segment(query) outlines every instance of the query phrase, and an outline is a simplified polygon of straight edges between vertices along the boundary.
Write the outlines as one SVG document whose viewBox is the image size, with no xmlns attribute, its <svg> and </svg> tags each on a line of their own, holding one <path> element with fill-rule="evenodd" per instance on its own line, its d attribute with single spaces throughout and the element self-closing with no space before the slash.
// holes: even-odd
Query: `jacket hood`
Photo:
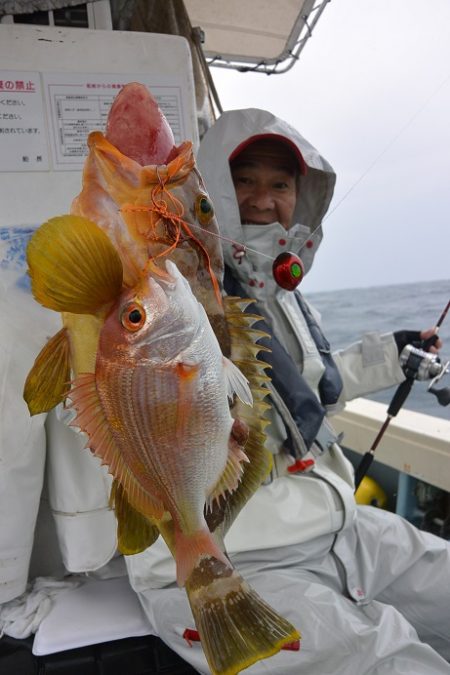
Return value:
<svg viewBox="0 0 450 675">
<path fill-rule="evenodd" d="M 275 256 L 288 249 L 300 256 L 307 272 L 311 266 L 316 251 L 322 238 L 321 222 L 331 202 L 336 176 L 331 166 L 294 128 L 269 112 L 259 109 L 244 109 L 224 112 L 216 122 L 206 133 L 200 145 L 197 161 L 206 188 L 212 200 L 221 233 L 226 237 L 244 245 L 254 246 L 256 241 L 249 242 L 240 221 L 239 211 L 228 160 L 237 149 L 255 137 L 275 135 L 283 138 L 297 149 L 304 161 L 305 175 L 300 176 L 299 197 L 295 206 L 293 224 L 288 233 L 279 225 L 274 227 L 272 235 L 266 232 L 263 248 L 266 254 Z M 246 255 L 240 258 L 236 256 L 236 247 L 225 240 L 223 244 L 225 262 L 237 272 L 239 277 L 248 279 L 255 267 Z M 268 237 L 274 241 L 268 242 Z"/>
</svg>

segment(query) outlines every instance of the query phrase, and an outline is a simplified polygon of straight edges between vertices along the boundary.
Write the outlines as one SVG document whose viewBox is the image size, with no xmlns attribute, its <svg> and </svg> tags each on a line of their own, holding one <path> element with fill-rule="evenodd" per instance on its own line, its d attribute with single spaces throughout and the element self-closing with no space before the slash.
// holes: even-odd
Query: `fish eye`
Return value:
<svg viewBox="0 0 450 675">
<path fill-rule="evenodd" d="M 202 225 L 208 224 L 214 215 L 214 209 L 212 204 L 210 200 L 207 196 L 203 194 L 199 194 L 196 199 L 195 206 L 195 210 L 197 218 Z"/>
<path fill-rule="evenodd" d="M 133 309 L 128 315 L 128 320 L 133 324 L 139 324 L 142 318 L 141 312 L 137 309 Z"/>
<path fill-rule="evenodd" d="M 136 302 L 132 302 L 125 306 L 125 307 L 122 311 L 121 318 L 121 322 L 124 328 L 130 332 L 135 332 L 142 328 L 145 323 L 146 319 L 146 313 L 143 307 Z"/>
</svg>

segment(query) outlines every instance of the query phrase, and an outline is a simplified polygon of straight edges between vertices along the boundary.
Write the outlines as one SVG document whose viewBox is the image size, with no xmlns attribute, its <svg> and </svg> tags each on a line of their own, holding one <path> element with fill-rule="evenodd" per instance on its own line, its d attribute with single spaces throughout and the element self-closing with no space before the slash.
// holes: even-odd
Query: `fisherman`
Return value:
<svg viewBox="0 0 450 675">
<path fill-rule="evenodd" d="M 308 270 L 321 236 L 320 224 L 331 199 L 334 183 L 333 170 L 297 133 L 265 112 L 226 113 L 204 138 L 199 159 L 225 235 L 237 243 L 224 246 L 229 270 L 226 282 L 228 292 L 253 296 L 275 334 L 272 340 L 273 355 L 290 359 L 284 368 L 273 362 L 272 419 L 267 447 L 275 454 L 273 474 L 248 503 L 232 527 L 226 541 L 232 562 L 266 600 L 303 632 L 301 653 L 284 651 L 246 671 L 283 675 L 332 671 L 338 673 L 450 673 L 449 658 L 449 576 L 448 543 L 421 532 L 392 514 L 354 506 L 352 472 L 323 416 L 338 409 L 344 400 L 402 381 L 395 337 L 368 338 L 330 360 L 322 341 L 312 310 L 299 295 L 280 290 L 271 276 L 271 261 L 280 251 L 297 250 Z M 101 640 L 108 641 L 129 630 L 153 631 L 202 673 L 210 672 L 199 644 L 190 649 L 182 637 L 185 629 L 194 627 L 184 590 L 175 586 L 175 565 L 161 538 L 141 554 L 116 558 L 116 521 L 108 505 L 110 480 L 91 454 L 82 450 L 86 440 L 65 424 L 66 413 L 61 409 L 30 419 L 22 398 L 22 387 L 39 347 L 59 326 L 56 316 L 49 320 L 29 299 L 21 276 L 10 286 L 1 286 L 0 303 L 10 319 L 0 327 L 1 360 L 8 379 L 3 400 L 9 409 L 1 428 L 1 452 L 5 459 L 0 494 L 0 513 L 4 514 L 0 545 L 0 629 L 22 639 L 39 628 L 41 642 L 50 634 L 40 622 L 54 594 L 80 582 L 80 577 L 57 579 L 67 571 L 89 573 L 89 582 L 127 574 L 151 623 L 146 624 L 121 585 L 120 613 L 110 612 L 110 626 L 103 618 L 80 621 L 90 638 L 89 625 L 102 626 Z M 246 141 L 258 135 L 275 134 L 278 143 L 261 146 L 271 165 L 279 167 L 276 149 L 281 135 L 295 154 L 282 153 L 283 179 L 274 186 L 288 195 L 268 224 L 247 214 L 244 198 L 240 212 L 228 161 L 231 156 L 236 185 L 249 185 L 243 171 L 253 144 Z M 30 573 L 33 584 L 25 597 L 17 597 L 25 590 L 34 529 L 46 462 L 47 477 Z M 52 651 L 68 649 L 66 625 L 62 625 L 58 641 L 51 630 Z M 270 192 L 266 174 L 258 184 L 262 194 Z M 21 344 L 21 358 L 11 359 L 16 344 Z M 291 452 L 301 457 L 292 474 Z M 273 229 L 276 235 L 268 245 L 263 235 Z M 295 394 L 296 408 L 287 396 L 286 391 Z M 71 594 L 60 593 L 61 602 Z M 299 469 L 313 467 L 309 474 Z"/>
<path fill-rule="evenodd" d="M 318 314 L 299 293 L 282 289 L 273 278 L 272 263 L 281 252 L 296 252 L 308 272 L 322 237 L 321 223 L 332 199 L 336 174 L 326 160 L 292 127 L 264 110 L 249 109 L 225 112 L 206 134 L 199 149 L 198 164 L 214 206 L 224 239 L 226 269 L 225 288 L 230 295 L 252 296 L 272 333 L 271 410 L 267 447 L 273 454 L 274 469 L 266 482 L 247 503 L 224 540 L 233 563 L 265 599 L 303 632 L 301 653 L 284 651 L 249 668 L 246 672 L 279 675 L 314 675 L 331 672 L 342 675 L 391 673 L 417 675 L 437 675 L 450 672 L 450 544 L 444 540 L 419 530 L 396 514 L 354 502 L 354 473 L 327 418 L 344 406 L 344 401 L 404 382 L 398 356 L 406 341 L 420 334 L 368 334 L 361 341 L 331 356 L 328 342 L 320 330 Z M 156 591 L 174 578 L 173 564 L 157 543 L 145 553 L 147 571 L 152 563 L 153 576 L 141 581 L 140 598 L 159 635 L 201 673 L 209 672 L 200 648 L 184 646 L 180 638 L 184 627 L 194 627 L 183 591 L 172 587 Z M 432 330 L 420 333 L 421 339 L 430 337 Z M 433 351 L 443 346 L 438 339 Z"/>
</svg>

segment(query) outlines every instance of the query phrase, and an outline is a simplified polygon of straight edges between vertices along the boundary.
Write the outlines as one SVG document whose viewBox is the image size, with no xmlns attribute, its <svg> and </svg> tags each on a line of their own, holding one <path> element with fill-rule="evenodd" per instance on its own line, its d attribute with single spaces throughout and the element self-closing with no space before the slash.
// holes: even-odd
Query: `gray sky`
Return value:
<svg viewBox="0 0 450 675">
<path fill-rule="evenodd" d="M 331 163 L 337 174 L 337 184 L 329 215 L 324 222 L 325 236 L 311 272 L 304 282 L 304 291 L 330 290 L 450 278 L 450 37 L 450 0 L 438 0 L 428 3 L 417 0 L 332 0 L 323 13 L 297 64 L 288 73 L 270 76 L 211 68 L 224 109 L 258 107 L 267 109 L 294 125 Z"/>
</svg>

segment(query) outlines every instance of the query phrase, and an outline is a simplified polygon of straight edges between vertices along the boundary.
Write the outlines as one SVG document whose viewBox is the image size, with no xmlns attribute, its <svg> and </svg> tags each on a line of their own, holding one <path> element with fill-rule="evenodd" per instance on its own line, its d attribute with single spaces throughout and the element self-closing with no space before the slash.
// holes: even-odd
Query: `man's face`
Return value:
<svg viewBox="0 0 450 675">
<path fill-rule="evenodd" d="M 287 230 L 291 226 L 297 198 L 297 183 L 295 173 L 287 167 L 271 158 L 258 157 L 238 164 L 231 168 L 232 176 L 240 212 L 241 224 L 267 224 L 278 222 Z"/>
</svg>

